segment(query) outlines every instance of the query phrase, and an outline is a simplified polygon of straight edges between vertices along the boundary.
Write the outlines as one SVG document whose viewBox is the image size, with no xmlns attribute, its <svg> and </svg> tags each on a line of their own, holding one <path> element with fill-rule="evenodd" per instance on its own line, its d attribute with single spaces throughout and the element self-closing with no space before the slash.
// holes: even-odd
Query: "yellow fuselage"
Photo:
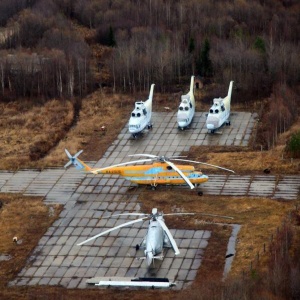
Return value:
<svg viewBox="0 0 300 300">
<path fill-rule="evenodd" d="M 140 184 L 149 184 L 153 185 L 162 184 L 175 184 L 173 185 L 187 184 L 182 177 L 167 164 L 162 162 L 157 162 L 150 165 L 123 166 L 114 167 L 102 170 L 98 169 L 97 173 L 102 174 L 116 174 L 122 176 L 131 181 Z M 206 182 L 208 180 L 208 176 L 202 174 L 202 172 L 195 171 L 195 167 L 188 165 L 176 165 L 187 178 L 194 184 L 198 184 Z"/>
</svg>

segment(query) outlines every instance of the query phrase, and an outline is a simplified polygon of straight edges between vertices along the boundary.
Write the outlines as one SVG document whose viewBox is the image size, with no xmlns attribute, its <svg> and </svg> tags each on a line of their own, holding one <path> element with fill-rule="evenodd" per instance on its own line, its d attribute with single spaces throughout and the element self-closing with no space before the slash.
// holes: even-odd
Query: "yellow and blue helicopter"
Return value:
<svg viewBox="0 0 300 300">
<path fill-rule="evenodd" d="M 191 189 L 194 189 L 196 184 L 197 185 L 208 181 L 208 176 L 199 171 L 195 171 L 195 167 L 191 165 L 175 165 L 171 160 L 205 165 L 217 168 L 234 173 L 232 170 L 206 163 L 183 159 L 182 156 L 175 156 L 168 158 L 165 156 L 159 156 L 148 154 L 140 154 L 128 155 L 131 157 L 136 156 L 145 157 L 147 158 L 127 162 L 101 168 L 92 168 L 78 158 L 78 157 L 84 150 L 79 151 L 73 157 L 66 148 L 65 151 L 70 161 L 65 165 L 65 169 L 72 164 L 77 168 L 75 169 L 97 174 L 114 174 L 122 176 L 132 182 L 142 185 L 151 185 L 154 190 L 159 185 L 179 185 L 188 184 Z M 132 164 L 143 163 L 145 162 L 151 162 L 151 164 L 134 165 Z"/>
</svg>

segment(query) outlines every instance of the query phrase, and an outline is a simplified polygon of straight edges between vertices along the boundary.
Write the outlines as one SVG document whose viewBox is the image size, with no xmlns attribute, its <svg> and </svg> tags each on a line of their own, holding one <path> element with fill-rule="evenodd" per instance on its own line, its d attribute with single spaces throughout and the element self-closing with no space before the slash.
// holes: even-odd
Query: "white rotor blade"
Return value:
<svg viewBox="0 0 300 300">
<path fill-rule="evenodd" d="M 195 188 L 193 184 L 190 181 L 183 173 L 176 165 L 169 161 L 164 161 L 169 165 L 178 173 L 179 173 L 179 174 L 190 187 L 192 189 L 194 189 Z"/>
<path fill-rule="evenodd" d="M 179 159 L 175 159 L 173 160 L 179 161 L 190 162 L 194 163 L 201 164 L 205 165 L 210 166 L 224 170 L 234 173 L 235 173 L 234 171 L 229 169 L 218 166 L 215 165 L 202 162 L 200 162 L 189 160 Z"/>
<path fill-rule="evenodd" d="M 71 164 L 72 166 L 72 161 L 67 162 L 64 166 L 64 168 L 68 168 Z"/>
<path fill-rule="evenodd" d="M 171 233 L 163 221 L 159 219 L 157 219 L 157 220 L 162 227 L 165 232 L 167 235 L 170 241 L 172 246 L 175 253 L 175 255 L 181 254 L 180 253 L 180 252 L 174 239 Z"/>
<path fill-rule="evenodd" d="M 131 164 L 143 162 L 148 162 L 153 160 L 151 159 L 141 159 L 143 160 L 139 160 L 127 162 L 114 165 L 102 168 L 96 169 L 92 169 L 91 172 L 95 174 L 99 174 L 97 173 L 100 172 L 104 170 L 112 168 L 126 165 Z"/>
<path fill-rule="evenodd" d="M 84 150 L 81 150 L 79 151 L 75 154 L 73 158 L 77 158 L 83 151 Z"/>
<path fill-rule="evenodd" d="M 235 219 L 232 217 L 226 216 L 214 214 L 200 213 L 198 214 L 205 216 L 219 217 L 229 219 Z"/>
<path fill-rule="evenodd" d="M 141 213 L 122 213 L 120 214 L 116 214 L 108 216 L 102 217 L 103 218 L 107 218 L 119 216 L 145 216 L 149 217 L 149 214 Z"/>
<path fill-rule="evenodd" d="M 176 215 L 194 215 L 197 213 L 171 213 L 167 214 L 163 214 L 163 216 Z"/>
<path fill-rule="evenodd" d="M 200 213 L 170 213 L 168 214 L 163 214 L 163 216 L 178 215 L 199 215 L 197 214 L 205 216 L 219 217 L 229 219 L 234 219 L 233 217 L 225 216 L 216 214 Z"/>
<path fill-rule="evenodd" d="M 79 246 L 84 244 L 99 237 L 112 231 L 118 229 L 135 223 L 140 222 L 148 218 L 149 217 L 144 217 L 139 219 L 131 221 L 125 223 L 112 228 L 105 231 L 90 238 L 76 245 L 78 245 Z"/>
<path fill-rule="evenodd" d="M 138 156 L 149 157 L 154 158 L 158 158 L 160 157 L 155 155 L 149 154 L 131 154 L 133 155 L 128 155 L 129 157 Z"/>
<path fill-rule="evenodd" d="M 65 149 L 65 153 L 66 153 L 69 159 L 72 159 L 72 156 L 67 149 Z"/>
</svg>

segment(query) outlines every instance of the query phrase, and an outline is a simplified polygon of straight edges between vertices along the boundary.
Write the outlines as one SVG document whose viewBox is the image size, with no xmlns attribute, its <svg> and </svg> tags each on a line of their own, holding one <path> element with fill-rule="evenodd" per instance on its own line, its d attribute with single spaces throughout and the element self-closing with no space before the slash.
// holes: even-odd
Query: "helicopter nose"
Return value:
<svg viewBox="0 0 300 300">
<path fill-rule="evenodd" d="M 150 267 L 152 263 L 153 259 L 153 253 L 151 252 L 147 252 L 146 259 L 148 268 L 149 267 Z"/>
<path fill-rule="evenodd" d="M 182 127 L 186 126 L 187 122 L 185 121 L 178 121 L 179 128 L 180 127 Z"/>
<path fill-rule="evenodd" d="M 209 130 L 213 130 L 214 129 L 214 125 L 212 124 L 207 124 L 207 129 Z"/>
<path fill-rule="evenodd" d="M 204 182 L 208 181 L 208 176 L 206 175 L 202 175 L 202 178 L 206 181 Z"/>
</svg>

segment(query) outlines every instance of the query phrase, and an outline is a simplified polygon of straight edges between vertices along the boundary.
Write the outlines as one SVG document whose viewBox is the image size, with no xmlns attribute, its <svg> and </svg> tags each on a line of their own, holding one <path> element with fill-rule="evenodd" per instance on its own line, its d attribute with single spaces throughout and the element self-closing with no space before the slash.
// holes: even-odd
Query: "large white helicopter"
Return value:
<svg viewBox="0 0 300 300">
<path fill-rule="evenodd" d="M 116 214 L 109 217 L 115 217 L 124 215 L 131 216 L 141 216 L 141 218 L 127 222 L 107 230 L 88 239 L 76 245 L 79 246 L 85 244 L 91 241 L 112 231 L 131 225 L 135 223 L 144 221 L 148 219 L 149 223 L 147 234 L 139 245 L 136 245 L 136 249 L 143 248 L 145 256 L 140 258 L 146 260 L 147 266 L 149 267 L 153 264 L 155 259 L 163 260 L 163 248 L 172 248 L 175 254 L 176 255 L 180 254 L 178 247 L 170 231 L 166 225 L 164 221 L 164 216 L 178 215 L 195 215 L 195 213 L 175 213 L 163 214 L 162 212 L 158 212 L 157 208 L 153 208 L 151 214 L 137 213 L 130 213 Z M 231 217 L 208 214 L 201 213 L 201 215 L 216 217 L 220 217 L 230 219 L 234 219 Z"/>
<path fill-rule="evenodd" d="M 194 77 L 196 76 L 191 76 L 190 90 L 189 90 L 188 94 L 184 95 L 181 96 L 181 102 L 178 109 L 177 116 L 178 128 L 182 130 L 188 127 L 192 121 L 193 118 L 195 113 L 195 108 L 194 87 Z"/>
<path fill-rule="evenodd" d="M 150 90 L 149 97 L 145 102 L 141 101 L 139 101 L 135 102 L 135 107 L 131 114 L 131 116 L 129 122 L 129 131 L 135 139 L 147 126 L 148 129 L 152 128 L 151 118 L 152 112 L 152 105 L 153 93 L 155 84 L 152 84 Z"/>
<path fill-rule="evenodd" d="M 206 125 L 208 132 L 213 133 L 225 123 L 226 125 L 230 125 L 230 119 L 229 121 L 230 113 L 231 95 L 232 93 L 233 81 L 231 81 L 229 87 L 227 96 L 224 98 L 215 98 L 207 116 Z"/>
</svg>

